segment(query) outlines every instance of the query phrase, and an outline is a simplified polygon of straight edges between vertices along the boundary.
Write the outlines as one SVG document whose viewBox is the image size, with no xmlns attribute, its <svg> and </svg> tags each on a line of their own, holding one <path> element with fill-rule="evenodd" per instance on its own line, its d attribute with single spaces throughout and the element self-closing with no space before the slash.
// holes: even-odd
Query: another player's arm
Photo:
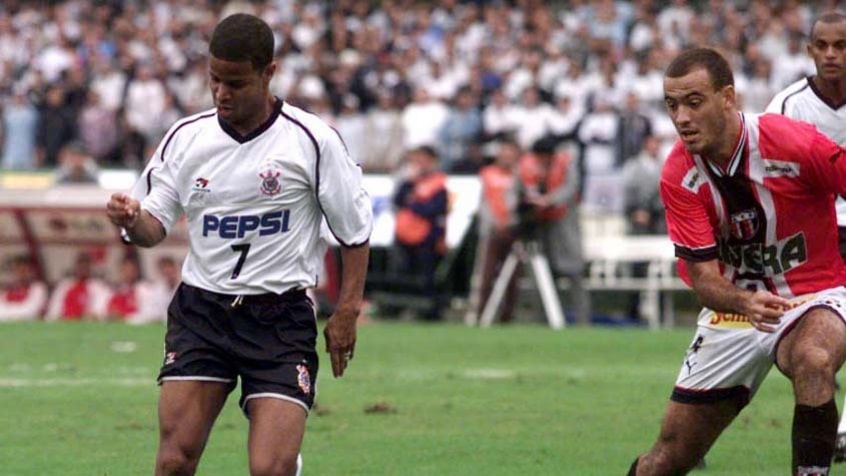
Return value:
<svg viewBox="0 0 846 476">
<path fill-rule="evenodd" d="M 123 228 L 132 242 L 140 247 L 150 247 L 154 246 L 163 240 L 166 234 L 164 227 L 156 218 L 147 211 L 141 209 L 139 202 L 123 194 L 115 193 L 107 204 L 107 214 L 112 223 Z"/>
<path fill-rule="evenodd" d="M 360 245 L 340 247 L 342 266 L 340 293 L 338 303 L 324 330 L 327 351 L 330 355 L 334 377 L 342 376 L 349 360 L 353 357 L 356 341 L 356 320 L 361 311 L 367 269 L 369 257 L 369 241 Z"/>
<path fill-rule="evenodd" d="M 756 329 L 766 332 L 774 332 L 773 325 L 777 324 L 789 304 L 788 300 L 763 290 L 753 291 L 740 288 L 725 278 L 720 271 L 718 260 L 714 259 L 702 262 L 685 261 L 687 266 L 694 290 L 700 300 L 704 306 L 715 311 L 735 313 L 745 315 Z"/>
</svg>

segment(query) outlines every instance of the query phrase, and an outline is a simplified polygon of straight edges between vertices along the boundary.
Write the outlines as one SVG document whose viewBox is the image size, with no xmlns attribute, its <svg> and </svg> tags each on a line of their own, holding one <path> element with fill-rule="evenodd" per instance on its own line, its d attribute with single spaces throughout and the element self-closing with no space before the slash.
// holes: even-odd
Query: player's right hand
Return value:
<svg viewBox="0 0 846 476">
<path fill-rule="evenodd" d="M 126 228 L 132 228 L 137 221 L 141 213 L 140 202 L 131 198 L 124 194 L 120 193 L 114 193 L 107 204 L 107 215 L 112 223 L 118 226 Z"/>
<path fill-rule="evenodd" d="M 785 311 L 790 308 L 791 304 L 789 300 L 766 291 L 757 291 L 749 295 L 746 305 L 746 309 L 744 313 L 747 317 L 750 323 L 759 331 L 771 333 L 775 331 L 778 324 Z"/>
</svg>

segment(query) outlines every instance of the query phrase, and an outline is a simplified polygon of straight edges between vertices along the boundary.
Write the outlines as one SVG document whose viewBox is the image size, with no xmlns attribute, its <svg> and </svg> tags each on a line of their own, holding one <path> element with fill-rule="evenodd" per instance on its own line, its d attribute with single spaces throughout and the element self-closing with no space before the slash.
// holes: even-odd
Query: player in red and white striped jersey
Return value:
<svg viewBox="0 0 846 476">
<path fill-rule="evenodd" d="M 816 65 L 816 73 L 813 77 L 804 78 L 794 83 L 776 95 L 767 108 L 767 112 L 780 114 L 814 124 L 818 129 L 840 145 L 846 146 L 846 15 L 842 12 L 828 12 L 819 16 L 813 25 L 807 48 Z M 836 202 L 840 254 L 846 261 L 846 199 L 839 195 Z M 834 460 L 838 462 L 846 460 L 846 414 L 842 414 L 838 430 L 837 443 Z"/>
<path fill-rule="evenodd" d="M 629 474 L 644 475 L 683 474 L 692 468 L 753 396 L 774 363 L 793 384 L 795 399 L 793 440 L 793 475 L 828 474 L 836 437 L 837 409 L 834 400 L 834 374 L 846 358 L 846 270 L 837 249 L 834 195 L 846 192 L 846 150 L 808 124 L 777 115 L 744 115 L 737 110 L 731 67 L 719 53 L 706 47 L 683 51 L 667 69 L 664 82 L 665 104 L 680 137 L 665 164 L 660 189 L 666 208 L 668 229 L 687 280 L 705 307 L 701 312 L 696 333 L 679 373 L 656 444 L 633 464 Z"/>
</svg>

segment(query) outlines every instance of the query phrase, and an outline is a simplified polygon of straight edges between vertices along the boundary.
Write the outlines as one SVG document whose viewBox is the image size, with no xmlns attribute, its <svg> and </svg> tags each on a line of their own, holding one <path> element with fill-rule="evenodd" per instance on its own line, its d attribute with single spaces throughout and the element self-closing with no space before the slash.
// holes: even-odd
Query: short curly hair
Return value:
<svg viewBox="0 0 846 476">
<path fill-rule="evenodd" d="M 234 62 L 250 62 L 255 70 L 262 70 L 273 60 L 274 42 L 273 34 L 268 24 L 259 18 L 248 14 L 238 13 L 227 17 L 218 24 L 212 34 L 209 46 L 209 52 L 215 58 L 222 60 Z"/>
</svg>

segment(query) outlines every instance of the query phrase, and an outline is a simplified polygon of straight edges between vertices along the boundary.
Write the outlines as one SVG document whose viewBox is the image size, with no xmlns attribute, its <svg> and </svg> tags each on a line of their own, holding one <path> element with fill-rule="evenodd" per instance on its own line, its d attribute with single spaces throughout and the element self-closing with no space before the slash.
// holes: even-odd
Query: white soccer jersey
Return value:
<svg viewBox="0 0 846 476">
<path fill-rule="evenodd" d="M 846 103 L 838 104 L 832 104 L 826 101 L 816 88 L 810 78 L 802 78 L 775 95 L 765 111 L 783 115 L 814 124 L 821 131 L 838 144 L 846 146 Z M 846 226 L 846 200 L 842 197 L 838 197 L 836 201 L 837 218 L 838 226 L 842 227 Z"/>
<path fill-rule="evenodd" d="M 213 109 L 178 121 L 166 134 L 132 193 L 134 198 L 141 200 L 141 206 L 159 220 L 168 232 L 184 212 L 187 219 L 190 249 L 183 266 L 182 276 L 185 283 L 210 291 L 231 294 L 281 293 L 289 289 L 315 286 L 326 247 L 319 234 L 323 216 L 338 241 L 346 245 L 362 244 L 368 240 L 372 226 L 371 203 L 361 184 L 362 172 L 349 156 L 339 135 L 316 116 L 278 100 L 274 112 L 267 122 L 247 136 L 242 136 L 220 120 Z"/>
</svg>

